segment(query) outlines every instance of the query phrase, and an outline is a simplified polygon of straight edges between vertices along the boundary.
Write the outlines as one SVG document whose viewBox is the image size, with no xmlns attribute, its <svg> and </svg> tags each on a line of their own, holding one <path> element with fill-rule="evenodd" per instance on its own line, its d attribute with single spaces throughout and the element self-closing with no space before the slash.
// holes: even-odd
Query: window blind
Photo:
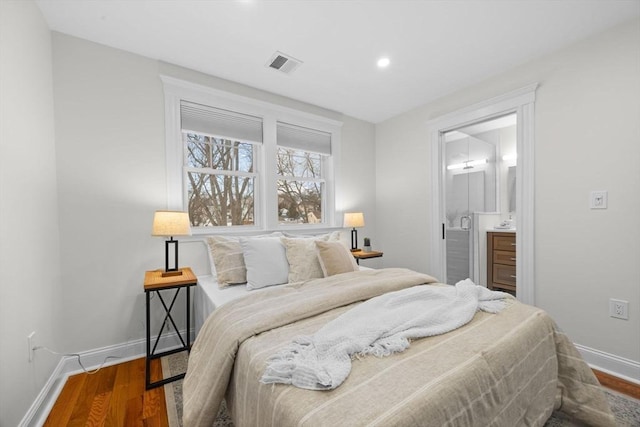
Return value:
<svg viewBox="0 0 640 427">
<path fill-rule="evenodd" d="M 262 120 L 261 118 L 184 101 L 181 101 L 180 105 L 181 119 L 181 127 L 183 131 L 188 131 L 248 142 L 263 143 L 263 135 Z"/>
<path fill-rule="evenodd" d="M 277 125 L 277 142 L 278 146 L 329 155 L 331 154 L 331 134 L 329 133 L 278 122 Z"/>
</svg>

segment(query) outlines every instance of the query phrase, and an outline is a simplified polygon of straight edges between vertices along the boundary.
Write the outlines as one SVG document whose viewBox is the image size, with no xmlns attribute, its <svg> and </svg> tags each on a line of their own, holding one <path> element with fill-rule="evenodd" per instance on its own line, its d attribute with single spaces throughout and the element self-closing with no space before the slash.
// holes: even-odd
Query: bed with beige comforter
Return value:
<svg viewBox="0 0 640 427">
<path fill-rule="evenodd" d="M 215 311 L 206 321 L 193 346 L 183 387 L 184 399 L 184 427 L 213 426 L 221 401 L 225 398 L 236 427 L 253 426 L 503 426 L 542 426 L 556 408 L 583 424 L 601 427 L 616 426 L 607 401 L 594 375 L 572 344 L 543 310 L 508 299 L 506 308 L 496 314 L 478 311 L 471 322 L 446 334 L 414 340 L 404 352 L 381 358 L 370 356 L 354 359 L 349 376 L 339 387 L 327 391 L 306 390 L 289 385 L 260 383 L 268 359 L 301 335 L 312 335 L 324 325 L 364 301 L 382 294 L 419 285 L 440 286 L 429 276 L 404 269 L 384 269 L 354 272 L 278 287 L 228 303 Z"/>
</svg>

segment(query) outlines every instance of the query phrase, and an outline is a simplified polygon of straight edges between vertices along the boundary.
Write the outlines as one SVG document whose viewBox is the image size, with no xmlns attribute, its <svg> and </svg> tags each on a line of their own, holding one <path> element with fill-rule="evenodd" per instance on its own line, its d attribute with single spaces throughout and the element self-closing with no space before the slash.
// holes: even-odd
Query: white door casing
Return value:
<svg viewBox="0 0 640 427">
<path fill-rule="evenodd" d="M 517 116 L 517 142 L 518 164 L 516 171 L 516 224 L 517 228 L 516 241 L 517 261 L 516 265 L 517 287 L 517 298 L 524 303 L 535 305 L 534 270 L 534 114 L 535 92 L 539 84 L 535 83 L 502 95 L 447 114 L 428 122 L 431 148 L 432 192 L 434 196 L 432 201 L 431 248 L 431 260 L 432 274 L 437 277 L 442 277 L 446 267 L 445 242 L 442 238 L 442 225 L 445 221 L 443 183 L 445 170 L 443 155 L 444 150 L 442 136 L 444 132 L 485 120 L 515 112 Z"/>
</svg>

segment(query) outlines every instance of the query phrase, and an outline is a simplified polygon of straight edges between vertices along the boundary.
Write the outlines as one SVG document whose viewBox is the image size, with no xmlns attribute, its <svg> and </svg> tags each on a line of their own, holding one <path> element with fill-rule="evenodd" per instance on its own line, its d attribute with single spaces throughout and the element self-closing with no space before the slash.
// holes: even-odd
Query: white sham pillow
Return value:
<svg viewBox="0 0 640 427">
<path fill-rule="evenodd" d="M 289 267 L 284 246 L 279 237 L 266 237 L 250 238 L 240 238 L 240 244 L 243 253 L 246 270 L 247 288 L 251 290 L 260 288 L 288 283 Z"/>
</svg>

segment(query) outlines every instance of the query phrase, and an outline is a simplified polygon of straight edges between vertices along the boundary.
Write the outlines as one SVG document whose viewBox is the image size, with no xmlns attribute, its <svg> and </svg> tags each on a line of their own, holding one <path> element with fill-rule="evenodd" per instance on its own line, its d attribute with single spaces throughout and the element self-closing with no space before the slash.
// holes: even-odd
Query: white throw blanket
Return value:
<svg viewBox="0 0 640 427">
<path fill-rule="evenodd" d="M 337 388 L 351 372 L 351 356 L 372 354 L 379 357 L 402 351 L 409 347 L 409 340 L 446 333 L 462 326 L 471 321 L 478 309 L 495 314 L 505 307 L 505 298 L 512 297 L 504 292 L 491 291 L 467 279 L 452 286 L 435 286 L 423 285 L 385 294 L 371 299 L 350 310 L 328 323 L 312 336 L 297 337 L 291 345 L 269 359 L 267 367 L 260 382 L 290 384 L 300 388 L 315 390 L 327 390 Z"/>
</svg>

